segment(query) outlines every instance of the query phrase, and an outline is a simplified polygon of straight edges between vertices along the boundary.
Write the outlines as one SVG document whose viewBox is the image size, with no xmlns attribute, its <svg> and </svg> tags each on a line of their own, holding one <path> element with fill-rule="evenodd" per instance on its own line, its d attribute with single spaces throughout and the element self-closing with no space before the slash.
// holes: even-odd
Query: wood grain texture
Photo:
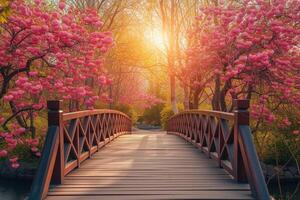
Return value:
<svg viewBox="0 0 300 200">
<path fill-rule="evenodd" d="M 151 199 L 252 199 L 249 184 L 237 184 L 232 178 L 224 169 L 220 169 L 214 161 L 209 159 L 191 144 L 176 136 L 172 135 L 168 135 L 164 132 L 156 132 L 138 131 L 131 135 L 123 135 L 111 143 L 108 144 L 104 147 L 90 159 L 82 163 L 80 167 L 68 174 L 65 178 L 64 184 L 50 187 L 47 200 L 74 200 L 85 199 L 94 200 L 99 199 L 104 200 L 108 199 L 111 200 L 118 199 L 122 200 Z"/>
</svg>

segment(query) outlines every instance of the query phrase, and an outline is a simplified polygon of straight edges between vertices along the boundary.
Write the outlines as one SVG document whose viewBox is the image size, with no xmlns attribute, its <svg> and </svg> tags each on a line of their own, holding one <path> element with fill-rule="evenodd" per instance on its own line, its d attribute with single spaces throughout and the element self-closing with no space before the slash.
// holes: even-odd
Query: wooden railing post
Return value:
<svg viewBox="0 0 300 200">
<path fill-rule="evenodd" d="M 59 131 L 59 145 L 56 158 L 52 179 L 52 183 L 55 184 L 62 184 L 64 179 L 64 154 L 63 127 L 62 122 L 63 124 L 63 119 L 62 100 L 50 100 L 52 101 L 47 101 L 48 113 L 48 126 L 57 126 Z"/>
<path fill-rule="evenodd" d="M 30 200 L 40 200 L 46 198 L 47 194 L 51 180 L 55 183 L 58 184 L 63 182 L 64 172 L 63 159 L 63 143 L 61 139 L 63 135 L 62 134 L 62 112 L 61 107 L 62 101 L 47 101 L 48 113 L 48 129 L 39 165 L 34 180 L 32 184 L 31 191 L 28 198 Z"/>
<path fill-rule="evenodd" d="M 248 181 L 252 192 L 255 197 L 260 200 L 266 200 L 271 199 L 268 190 L 260 164 L 255 147 L 252 139 L 250 126 L 249 123 L 249 110 L 248 112 L 249 104 L 249 100 L 234 100 L 235 108 L 234 114 L 235 118 L 234 140 L 235 159 L 234 174 L 237 181 L 242 182 Z"/>
<path fill-rule="evenodd" d="M 249 126 L 249 110 L 248 112 L 249 104 L 249 100 L 239 100 L 235 99 L 233 103 L 234 103 L 234 161 L 233 172 L 235 180 L 239 182 L 247 182 L 247 175 L 242 156 L 242 150 L 240 149 L 239 140 L 240 142 L 239 127 L 241 125 L 245 125 Z"/>
</svg>

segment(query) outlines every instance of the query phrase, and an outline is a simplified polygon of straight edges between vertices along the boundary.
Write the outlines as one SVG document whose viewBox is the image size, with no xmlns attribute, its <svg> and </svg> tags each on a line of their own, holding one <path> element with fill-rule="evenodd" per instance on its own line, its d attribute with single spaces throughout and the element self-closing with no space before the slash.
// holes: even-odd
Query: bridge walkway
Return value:
<svg viewBox="0 0 300 200">
<path fill-rule="evenodd" d="M 132 134 L 122 135 L 102 148 L 89 159 L 82 163 L 80 167 L 67 175 L 63 184 L 55 186 L 51 186 L 49 190 L 47 200 L 75 200 L 84 199 L 93 200 L 97 199 L 106 200 L 119 200 L 184 199 L 253 199 L 250 189 L 249 184 L 238 184 L 233 179 L 225 170 L 218 167 L 215 161 L 209 159 L 198 149 L 191 144 L 179 137 L 174 135 L 170 135 L 162 131 L 144 131 L 138 130 Z"/>
</svg>

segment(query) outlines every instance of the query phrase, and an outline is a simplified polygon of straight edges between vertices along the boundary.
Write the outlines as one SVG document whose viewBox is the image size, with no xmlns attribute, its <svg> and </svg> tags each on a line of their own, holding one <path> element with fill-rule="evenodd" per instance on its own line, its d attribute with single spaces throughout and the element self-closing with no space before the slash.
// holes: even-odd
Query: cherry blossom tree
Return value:
<svg viewBox="0 0 300 200">
<path fill-rule="evenodd" d="M 210 87 L 212 92 L 212 106 L 214 110 L 232 111 L 232 99 L 239 98 L 247 98 L 252 100 L 251 114 L 254 119 L 257 119 L 256 127 L 262 122 L 272 123 L 276 121 L 282 125 L 289 126 L 288 116 L 276 116 L 276 110 L 292 105 L 299 111 L 300 105 L 300 48 L 299 50 L 300 32 L 300 5 L 298 0 L 276 0 L 272 1 L 254 0 L 243 0 L 243 1 L 224 3 L 219 5 L 212 5 L 201 9 L 201 13 L 198 17 L 190 34 L 190 40 L 193 41 L 188 52 L 190 63 L 198 63 L 195 65 L 187 65 L 187 73 L 184 75 L 189 77 L 191 81 L 197 79 L 197 73 L 191 73 L 205 68 L 206 77 L 201 81 L 212 80 L 207 87 Z"/>
<path fill-rule="evenodd" d="M 152 106 L 163 103 L 164 101 L 158 97 L 148 92 L 147 91 L 145 85 L 145 80 L 142 79 L 135 74 L 133 74 L 129 80 L 129 76 L 125 81 L 122 81 L 122 89 L 120 92 L 120 97 L 119 102 L 120 104 L 129 105 L 134 105 L 136 108 L 141 109 L 149 108 Z"/>
<path fill-rule="evenodd" d="M 1 24 L 0 59 L 0 100 L 3 102 L 1 115 L 0 122 L 2 129 L 0 136 L 0 142 L 4 143 L 5 149 L 0 150 L 0 157 L 4 157 L 8 156 L 18 144 L 28 144 L 34 154 L 38 156 L 41 154 L 37 148 L 39 141 L 35 134 L 33 120 L 41 109 L 45 108 L 46 99 L 54 98 L 63 99 L 69 103 L 70 111 L 75 109 L 81 105 L 91 109 L 96 101 L 101 97 L 101 89 L 111 83 L 107 78 L 106 71 L 102 66 L 104 55 L 113 44 L 113 40 L 110 32 L 103 32 L 99 31 L 103 24 L 99 18 L 96 11 L 92 9 L 80 10 L 70 7 L 66 7 L 65 1 L 60 1 L 57 9 L 52 9 L 47 6 L 47 3 L 41 0 L 37 0 L 33 3 L 27 3 L 22 0 L 15 0 L 10 4 L 11 14 L 5 23 Z M 16 157 L 10 160 L 14 169 L 18 167 L 18 158 Z M 33 138 L 24 140 L 23 134 L 31 132 Z M 96 91 L 94 85 L 99 86 Z"/>
</svg>

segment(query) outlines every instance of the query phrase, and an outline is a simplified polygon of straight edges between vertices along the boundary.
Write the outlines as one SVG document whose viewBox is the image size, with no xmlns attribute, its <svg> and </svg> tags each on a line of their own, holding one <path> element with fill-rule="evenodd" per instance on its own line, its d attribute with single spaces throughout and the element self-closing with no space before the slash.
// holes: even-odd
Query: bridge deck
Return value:
<svg viewBox="0 0 300 200">
<path fill-rule="evenodd" d="M 96 199 L 106 200 L 123 199 L 131 200 L 140 199 L 246 199 L 252 199 L 250 189 L 248 184 L 237 184 L 232 179 L 223 169 L 218 168 L 216 163 L 208 158 L 193 146 L 177 136 L 164 134 L 166 132 L 157 132 L 139 131 L 129 135 L 124 135 L 114 141 L 103 148 L 90 159 L 84 162 L 79 169 L 75 170 L 65 177 L 65 181 L 63 185 L 51 187 L 48 194 L 47 200 L 68 200 L 87 199 L 91 200 Z"/>
</svg>

